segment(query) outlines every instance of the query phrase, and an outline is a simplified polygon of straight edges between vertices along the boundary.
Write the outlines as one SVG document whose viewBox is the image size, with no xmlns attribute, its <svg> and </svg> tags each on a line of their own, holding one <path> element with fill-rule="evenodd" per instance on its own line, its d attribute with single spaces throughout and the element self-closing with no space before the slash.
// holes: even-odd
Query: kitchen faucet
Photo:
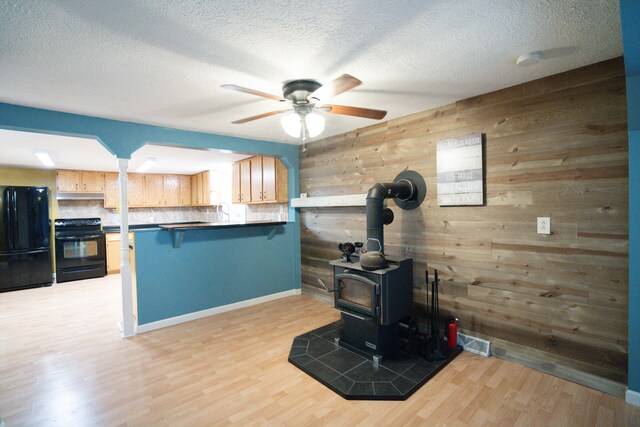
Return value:
<svg viewBox="0 0 640 427">
<path fill-rule="evenodd" d="M 219 220 L 220 218 L 220 213 L 222 214 L 222 218 L 221 222 L 226 222 L 230 222 L 230 208 L 227 202 L 219 202 L 217 205 L 217 211 Z M 224 209 L 225 205 L 227 209 L 226 213 Z M 225 221 L 224 217 L 226 214 L 226 221 Z"/>
</svg>

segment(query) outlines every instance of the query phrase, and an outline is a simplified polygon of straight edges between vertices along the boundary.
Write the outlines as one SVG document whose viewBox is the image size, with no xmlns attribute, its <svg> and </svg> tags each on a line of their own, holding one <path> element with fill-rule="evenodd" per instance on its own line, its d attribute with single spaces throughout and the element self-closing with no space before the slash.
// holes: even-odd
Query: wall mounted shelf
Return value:
<svg viewBox="0 0 640 427">
<path fill-rule="evenodd" d="M 361 206 L 366 206 L 366 199 L 367 193 L 361 194 L 346 195 L 330 196 L 311 197 L 301 198 L 295 198 L 291 199 L 291 206 L 295 208 L 316 207 L 338 207 Z"/>
</svg>

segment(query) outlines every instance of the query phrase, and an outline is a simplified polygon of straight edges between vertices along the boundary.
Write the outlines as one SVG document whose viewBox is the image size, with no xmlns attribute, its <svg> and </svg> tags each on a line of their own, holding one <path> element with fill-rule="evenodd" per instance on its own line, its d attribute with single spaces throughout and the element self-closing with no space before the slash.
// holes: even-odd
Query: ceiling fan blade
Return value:
<svg viewBox="0 0 640 427">
<path fill-rule="evenodd" d="M 285 110 L 278 110 L 265 113 L 258 115 L 253 116 L 238 120 L 232 122 L 232 124 L 241 124 L 255 120 L 275 115 L 283 113 L 291 110 L 287 109 Z"/>
<path fill-rule="evenodd" d="M 286 101 L 286 100 L 279 96 L 274 95 L 256 90 L 232 84 L 225 84 L 220 87 L 227 89 L 246 93 L 270 99 L 281 102 Z"/>
<path fill-rule="evenodd" d="M 321 101 L 331 98 L 356 87 L 362 83 L 360 80 L 348 74 L 343 74 L 343 75 L 326 84 L 323 85 L 312 93 L 310 94 L 308 98 L 315 98 Z"/>
<path fill-rule="evenodd" d="M 385 117 L 387 113 L 387 111 L 364 108 L 338 105 L 332 104 L 325 104 L 319 108 L 330 107 L 329 113 L 334 114 L 353 116 L 379 120 Z"/>
</svg>

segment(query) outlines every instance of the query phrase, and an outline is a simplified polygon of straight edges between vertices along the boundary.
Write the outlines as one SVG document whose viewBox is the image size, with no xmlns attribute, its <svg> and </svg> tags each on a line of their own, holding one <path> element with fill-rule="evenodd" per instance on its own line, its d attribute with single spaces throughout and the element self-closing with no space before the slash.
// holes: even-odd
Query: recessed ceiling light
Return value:
<svg viewBox="0 0 640 427">
<path fill-rule="evenodd" d="M 527 66 L 535 63 L 541 60 L 542 58 L 542 53 L 539 51 L 533 51 L 520 55 L 517 59 L 516 64 L 520 66 Z"/>
<path fill-rule="evenodd" d="M 150 168 L 150 167 L 156 163 L 156 158 L 150 157 L 149 157 L 135 170 L 138 172 L 143 172 Z"/>
<path fill-rule="evenodd" d="M 53 167 L 55 166 L 53 161 L 50 156 L 46 151 L 40 151 L 35 153 L 36 156 L 44 166 L 49 167 Z"/>
</svg>

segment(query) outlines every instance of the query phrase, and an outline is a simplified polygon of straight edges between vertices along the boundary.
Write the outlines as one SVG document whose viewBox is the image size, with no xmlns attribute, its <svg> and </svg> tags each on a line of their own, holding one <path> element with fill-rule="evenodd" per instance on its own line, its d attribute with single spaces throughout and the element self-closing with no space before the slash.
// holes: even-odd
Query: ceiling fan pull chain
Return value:
<svg viewBox="0 0 640 427">
<path fill-rule="evenodd" d="M 306 152 L 306 141 L 308 133 L 306 122 L 306 120 L 303 116 L 301 119 L 301 125 L 302 123 L 301 130 L 301 136 L 303 145 L 302 150 L 302 152 Z"/>
</svg>

